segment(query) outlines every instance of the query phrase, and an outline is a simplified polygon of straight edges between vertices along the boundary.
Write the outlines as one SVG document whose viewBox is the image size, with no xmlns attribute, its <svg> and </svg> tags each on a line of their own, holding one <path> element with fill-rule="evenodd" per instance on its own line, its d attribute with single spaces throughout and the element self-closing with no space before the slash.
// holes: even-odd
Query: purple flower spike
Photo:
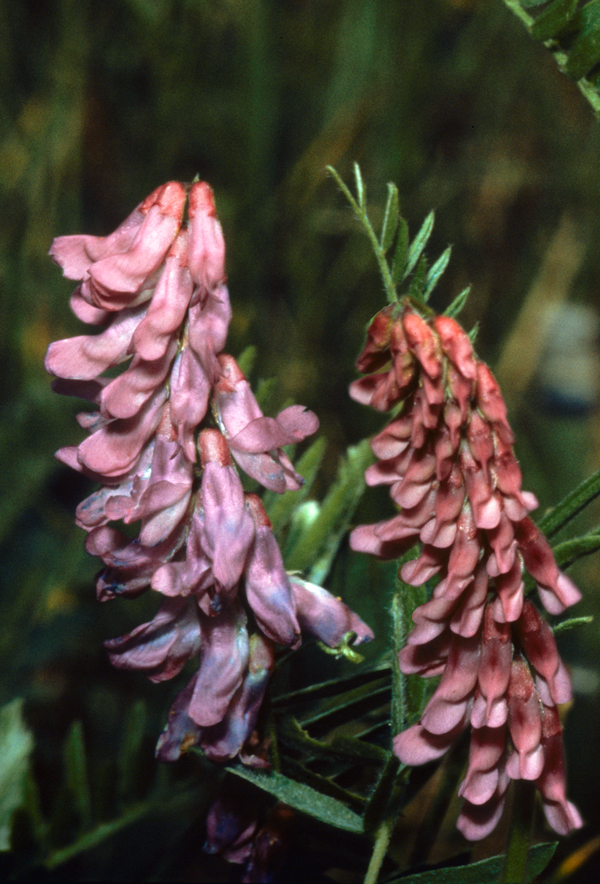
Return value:
<svg viewBox="0 0 600 884">
<path fill-rule="evenodd" d="M 109 237 L 73 236 L 55 239 L 50 253 L 66 277 L 80 282 L 69 301 L 76 317 L 94 328 L 94 332 L 51 343 L 44 362 L 57 392 L 86 399 L 95 408 L 76 417 L 87 436 L 79 445 L 62 448 L 55 455 L 63 463 L 98 482 L 100 486 L 77 507 L 76 521 L 87 533 L 86 550 L 105 564 L 96 581 L 97 598 L 134 597 L 149 590 L 162 595 L 162 604 L 154 619 L 105 644 L 115 667 L 141 670 L 153 681 L 169 680 L 194 659 L 198 669 L 175 699 L 156 749 L 159 760 L 172 762 L 193 746 L 217 763 L 235 758 L 252 767 L 268 767 L 268 742 L 261 733 L 262 707 L 279 647 L 297 649 L 303 629 L 335 647 L 352 631 L 360 642 L 373 637 L 369 628 L 348 608 L 319 587 L 290 582 L 265 509 L 256 495 L 245 493 L 236 464 L 269 489 L 282 493 L 303 485 L 283 447 L 303 440 L 318 428 L 318 418 L 302 406 L 290 405 L 273 418 L 264 415 L 234 358 L 224 353 L 231 313 L 225 270 L 225 243 L 209 184 L 170 182 L 154 190 Z M 228 857 L 239 856 L 246 850 L 236 835 Z M 134 528 L 126 535 L 113 524 L 119 520 Z"/>
</svg>

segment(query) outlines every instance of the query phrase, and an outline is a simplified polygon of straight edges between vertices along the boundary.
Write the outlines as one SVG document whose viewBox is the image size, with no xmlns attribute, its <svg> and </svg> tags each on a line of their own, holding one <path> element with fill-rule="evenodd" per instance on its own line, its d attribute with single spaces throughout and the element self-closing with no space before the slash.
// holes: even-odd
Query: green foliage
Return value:
<svg viewBox="0 0 600 884">
<path fill-rule="evenodd" d="M 26 779 L 29 768 L 29 757 L 33 747 L 33 737 L 22 716 L 23 701 L 18 699 L 0 708 L 0 851 L 10 850 L 11 821 L 13 813 L 25 803 L 26 791 Z"/>
<path fill-rule="evenodd" d="M 435 212 L 430 212 L 413 240 L 409 242 L 408 223 L 399 214 L 398 190 L 395 184 L 388 182 L 388 193 L 380 235 L 377 236 L 367 212 L 365 187 L 359 165 L 354 163 L 354 173 L 356 188 L 356 199 L 335 169 L 330 166 L 326 167 L 348 201 L 369 240 L 379 267 L 389 303 L 399 301 L 397 286 L 405 282 L 413 274 L 409 283 L 408 296 L 425 304 L 439 280 L 447 267 L 452 249 L 447 247 L 429 270 L 423 253 L 433 231 Z M 389 265 L 386 255 L 393 243 L 397 231 L 396 247 L 393 262 Z M 453 304 L 455 311 L 459 303 L 458 298 Z M 467 299 L 464 292 L 462 303 Z"/>
<path fill-rule="evenodd" d="M 386 884 L 497 884 L 499 877 L 503 870 L 505 858 L 501 855 L 467 865 L 459 865 L 443 869 L 435 869 L 413 875 L 398 877 L 389 880 Z M 528 851 L 527 858 L 528 863 L 526 876 L 522 880 L 522 884 L 529 884 L 545 870 L 555 852 L 558 842 L 535 845 Z"/>
<path fill-rule="evenodd" d="M 503 0 L 526 25 L 532 37 L 536 40 L 544 43 L 554 56 L 560 69 L 569 77 L 576 81 L 582 93 L 590 103 L 597 115 L 600 114 L 600 3 L 596 0 L 581 5 L 577 0 L 554 0 L 534 16 L 524 11 L 542 4 L 513 0 Z"/>
</svg>

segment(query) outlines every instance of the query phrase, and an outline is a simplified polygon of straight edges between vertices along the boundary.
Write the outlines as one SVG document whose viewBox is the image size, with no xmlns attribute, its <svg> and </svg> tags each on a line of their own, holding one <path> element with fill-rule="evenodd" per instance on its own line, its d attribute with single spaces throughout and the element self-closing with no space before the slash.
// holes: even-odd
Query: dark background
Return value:
<svg viewBox="0 0 600 884">
<path fill-rule="evenodd" d="M 151 750 L 174 689 L 109 669 L 101 643 L 142 621 L 146 601 L 98 605 L 92 588 L 96 563 L 86 558 L 72 514 L 88 485 L 52 459 L 55 448 L 79 441 L 75 404 L 53 395 L 41 364 L 49 342 L 81 331 L 67 308 L 71 285 L 46 256 L 53 236 L 79 232 L 107 234 L 155 187 L 169 179 L 210 181 L 227 241 L 227 266 L 234 317 L 227 349 L 237 355 L 249 342 L 258 347 L 253 379 L 277 377 L 277 405 L 291 398 L 317 411 L 328 447 L 316 494 L 324 495 L 345 449 L 381 427 L 383 418 L 351 402 L 346 393 L 367 321 L 384 303 L 374 258 L 324 166 L 331 164 L 349 181 L 354 160 L 362 169 L 373 219 L 381 218 L 388 180 L 396 181 L 412 234 L 432 207 L 438 220 L 428 250 L 433 259 L 451 242 L 454 258 L 433 298 L 440 310 L 468 284 L 474 286 L 461 320 L 468 329 L 478 322 L 477 352 L 495 369 L 505 391 L 525 481 L 546 509 L 600 465 L 600 434 L 595 327 L 600 266 L 600 132 L 589 105 L 499 0 L 188 0 L 25 0 L 0 5 L 0 356 L 2 365 L 0 543 L 0 703 L 21 695 L 36 739 L 36 770 L 44 803 L 61 778 L 61 744 L 73 720 L 81 718 L 93 777 L 101 781 L 127 711 L 138 698 L 147 699 L 147 777 L 155 776 Z M 560 647 L 572 667 L 577 699 L 566 719 L 571 795 L 590 825 L 565 847 L 562 856 L 593 839 L 600 820 L 598 624 L 562 637 Z M 598 562 L 594 556 L 572 569 L 586 596 L 576 614 L 599 613 Z M 343 590 L 365 619 L 380 625 L 386 593 L 369 584 Z M 369 491 L 360 518 L 373 520 L 391 514 L 390 503 Z M 100 868 L 119 879 L 117 854 Z M 599 517 L 592 512 L 579 522 L 589 528 Z M 197 873 L 171 867 L 171 878 Z M 71 876 L 94 875 L 76 865 Z"/>
</svg>

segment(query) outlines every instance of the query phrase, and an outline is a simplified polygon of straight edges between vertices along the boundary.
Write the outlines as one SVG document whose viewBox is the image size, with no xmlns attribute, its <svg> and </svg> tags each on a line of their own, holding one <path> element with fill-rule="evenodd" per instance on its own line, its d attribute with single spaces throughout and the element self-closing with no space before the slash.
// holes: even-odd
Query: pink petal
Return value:
<svg viewBox="0 0 600 884">
<path fill-rule="evenodd" d="M 202 541 L 205 553 L 211 562 L 215 581 L 220 591 L 228 594 L 236 588 L 245 567 L 255 532 L 254 523 L 244 504 L 244 494 L 239 477 L 232 466 L 223 466 L 213 462 L 209 462 L 204 465 L 202 481 L 202 503 L 205 519 Z"/>
<path fill-rule="evenodd" d="M 201 653 L 200 666 L 189 707 L 189 715 L 196 724 L 205 727 L 216 724 L 223 720 L 235 693 L 242 683 L 248 663 L 249 652 L 248 635 L 246 627 L 246 617 L 241 608 L 235 605 L 231 605 L 224 608 L 221 613 L 213 617 L 204 617 L 200 619 L 201 633 Z"/>
<path fill-rule="evenodd" d="M 146 671 L 151 679 L 156 682 L 171 678 L 178 674 L 188 660 L 200 651 L 200 632 L 197 608 L 193 601 L 167 598 L 153 620 L 138 627 L 127 635 L 104 642 L 104 646 L 109 650 L 109 656 L 112 664 L 120 668 Z"/>
<path fill-rule="evenodd" d="M 224 262 L 225 254 L 225 246 L 221 226 L 217 220 L 212 189 L 204 181 L 192 184 L 189 194 L 189 266 L 194 282 L 204 290 L 211 291 L 224 280 L 225 274 Z"/>
<path fill-rule="evenodd" d="M 255 522 L 254 539 L 244 568 L 246 597 L 261 630 L 267 637 L 280 644 L 294 648 L 298 647 L 301 641 L 300 628 L 296 616 L 295 603 L 289 579 L 284 567 L 280 551 L 263 508 L 258 498 L 254 495 L 249 495 L 248 505 Z"/>
<path fill-rule="evenodd" d="M 180 328 L 185 317 L 192 294 L 193 286 L 189 270 L 186 264 L 187 235 L 185 231 L 180 231 L 165 260 L 164 267 L 157 283 L 145 316 L 136 329 L 132 341 L 133 347 L 141 359 L 151 361 L 159 359 L 164 356 L 174 336 Z"/>
<path fill-rule="evenodd" d="M 194 437 L 194 431 L 204 418 L 208 408 L 208 402 L 210 391 L 210 383 L 205 371 L 196 354 L 189 347 L 185 347 L 175 360 L 171 374 L 171 389 L 170 402 L 171 418 L 178 432 L 178 441 L 190 462 L 194 463 L 196 459 L 196 449 Z"/>
<path fill-rule="evenodd" d="M 118 419 L 111 422 L 82 442 L 78 451 L 78 457 L 83 466 L 108 478 L 116 478 L 125 474 L 137 464 L 141 450 L 160 422 L 162 407 L 168 394 L 164 387 L 158 390 L 135 416 L 124 420 Z"/>
<path fill-rule="evenodd" d="M 147 212 L 130 246 L 126 251 L 110 254 L 94 263 L 89 270 L 94 302 L 99 307 L 110 310 L 119 310 L 131 304 L 142 290 L 149 277 L 160 267 L 179 229 L 185 200 L 185 191 L 178 182 L 170 182 L 156 192 L 143 205 L 142 212 L 147 205 Z"/>
<path fill-rule="evenodd" d="M 321 587 L 303 580 L 295 576 L 290 582 L 296 607 L 296 613 L 301 630 L 308 633 L 332 648 L 337 647 L 349 632 L 355 633 L 354 645 L 371 640 L 374 636 L 372 631 L 348 606 Z"/>
<path fill-rule="evenodd" d="M 58 377 L 88 380 L 98 377 L 108 368 L 119 364 L 128 358 L 131 339 L 144 314 L 145 307 L 141 306 L 123 311 L 115 317 L 109 326 L 99 335 L 85 335 L 53 342 L 49 347 L 46 355 L 45 366 L 47 372 Z"/>
</svg>

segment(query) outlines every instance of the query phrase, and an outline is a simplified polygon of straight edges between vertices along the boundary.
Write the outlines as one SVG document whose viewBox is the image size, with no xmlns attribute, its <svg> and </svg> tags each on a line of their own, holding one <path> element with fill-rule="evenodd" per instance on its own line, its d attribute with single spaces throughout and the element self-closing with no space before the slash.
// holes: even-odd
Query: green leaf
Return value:
<svg viewBox="0 0 600 884">
<path fill-rule="evenodd" d="M 381 248 L 383 252 L 387 252 L 391 245 L 398 225 L 399 209 L 399 203 L 398 190 L 395 184 L 388 182 L 388 197 L 385 209 L 380 242 Z"/>
<path fill-rule="evenodd" d="M 568 567 L 581 557 L 592 554 L 600 549 L 600 535 L 596 534 L 592 534 L 568 540 L 555 546 L 553 550 L 557 563 L 564 568 Z"/>
<path fill-rule="evenodd" d="M 580 617 L 570 618 L 557 624 L 552 628 L 555 635 L 583 625 L 587 625 L 593 622 L 593 616 L 582 616 Z"/>
<path fill-rule="evenodd" d="M 424 290 L 428 264 L 426 255 L 422 255 L 418 263 L 417 267 L 409 285 L 408 296 L 416 300 L 424 301 Z"/>
<path fill-rule="evenodd" d="M 349 713 L 349 717 L 356 717 L 358 707 L 366 703 L 371 706 L 374 700 L 383 704 L 389 699 L 390 691 L 389 678 L 384 678 L 336 695 L 332 697 L 314 702 L 306 712 L 297 715 L 299 721 L 305 725 L 320 721 L 345 710 Z"/>
<path fill-rule="evenodd" d="M 249 376 L 251 374 L 257 354 L 257 348 L 253 345 L 248 345 L 242 352 L 237 361 L 242 372 L 245 376 Z"/>
<path fill-rule="evenodd" d="M 289 570 L 308 571 L 308 581 L 319 584 L 324 580 L 329 570 L 334 556 L 345 533 L 364 490 L 364 471 L 372 461 L 372 454 L 367 440 L 357 446 L 349 448 L 341 463 L 336 477 L 320 508 L 318 516 L 308 525 L 307 529 L 286 552 L 286 566 Z"/>
<path fill-rule="evenodd" d="M 353 166 L 355 179 L 358 204 L 364 213 L 366 210 L 366 191 L 359 165 L 355 162 Z"/>
<path fill-rule="evenodd" d="M 576 80 L 581 78 L 600 61 L 600 0 L 593 0 L 581 9 L 572 23 L 578 27 L 578 32 L 568 52 L 565 71 L 569 76 Z"/>
<path fill-rule="evenodd" d="M 545 41 L 553 37 L 566 26 L 575 13 L 578 4 L 578 0 L 555 0 L 538 15 L 530 29 L 531 36 L 536 40 L 541 41 Z"/>
<path fill-rule="evenodd" d="M 385 817 L 386 813 L 400 767 L 399 759 L 390 752 L 387 761 L 369 798 L 363 815 L 365 831 L 370 831 L 377 827 Z"/>
<path fill-rule="evenodd" d="M 597 470 L 571 492 L 565 496 L 561 502 L 538 521 L 538 527 L 548 536 L 552 536 L 560 530 L 572 519 L 577 515 L 597 497 L 600 496 L 600 470 Z"/>
<path fill-rule="evenodd" d="M 336 799 L 321 793 L 304 784 L 291 779 L 277 772 L 266 773 L 242 766 L 227 765 L 226 769 L 230 772 L 251 783 L 289 805 L 295 809 L 339 829 L 351 832 L 363 833 L 363 820 L 360 816 Z"/>
<path fill-rule="evenodd" d="M 22 716 L 23 700 L 18 698 L 0 708 L 0 851 L 10 850 L 10 841 L 12 817 L 13 812 L 24 805 L 26 798 L 26 780 L 29 769 L 29 758 L 34 746 L 33 737 Z"/>
<path fill-rule="evenodd" d="M 462 290 L 446 309 L 443 313 L 443 315 L 454 318 L 460 313 L 465 305 L 471 290 L 471 285 Z"/>
<path fill-rule="evenodd" d="M 67 785 L 72 795 L 83 829 L 89 829 L 92 823 L 91 802 L 87 768 L 86 754 L 82 724 L 79 720 L 72 723 L 66 738 L 64 746 L 64 759 Z"/>
<path fill-rule="evenodd" d="M 290 521 L 294 513 L 309 494 L 317 475 L 326 447 L 326 439 L 322 437 L 314 441 L 298 461 L 296 465 L 297 472 L 305 479 L 302 488 L 295 492 L 280 494 L 273 492 L 267 492 L 262 499 L 276 536 Z"/>
<path fill-rule="evenodd" d="M 425 285 L 423 293 L 423 300 L 427 301 L 440 278 L 444 272 L 449 262 L 451 254 L 452 248 L 450 245 L 442 254 L 429 270 L 425 279 Z"/>
<path fill-rule="evenodd" d="M 431 211 L 423 223 L 417 235 L 410 245 L 408 252 L 406 264 L 402 279 L 406 279 L 418 262 L 425 247 L 431 235 L 434 226 L 435 214 Z"/>
<path fill-rule="evenodd" d="M 395 285 L 406 276 L 406 269 L 408 257 L 409 241 L 409 232 L 408 225 L 405 219 L 401 217 L 399 220 L 398 234 L 391 274 L 393 284 Z"/>
<path fill-rule="evenodd" d="M 381 664 L 371 668 L 365 668 L 360 672 L 327 680 L 327 681 L 315 684 L 282 694 L 272 700 L 278 707 L 291 708 L 296 704 L 339 695 L 342 689 L 350 690 L 365 684 L 370 684 L 381 679 L 384 675 L 389 676 L 390 669 L 389 664 Z"/>
<path fill-rule="evenodd" d="M 86 851 L 94 848 L 104 841 L 126 828 L 141 818 L 152 813 L 159 813 L 161 817 L 168 813 L 182 814 L 187 813 L 191 814 L 197 806 L 198 798 L 198 793 L 196 789 L 188 790 L 170 795 L 163 794 L 150 801 L 145 801 L 129 806 L 125 812 L 115 819 L 105 823 L 99 824 L 72 843 L 51 853 L 44 861 L 44 866 L 49 869 L 53 869 L 72 859 L 76 856 Z"/>
<path fill-rule="evenodd" d="M 146 721 L 146 706 L 143 700 L 137 700 L 130 709 L 124 723 L 117 762 L 119 775 L 118 786 L 119 797 L 124 801 L 130 801 L 135 792 L 142 770 L 144 756 L 142 750 Z"/>
<path fill-rule="evenodd" d="M 303 752 L 308 756 L 325 759 L 385 763 L 391 753 L 378 746 L 350 737 L 337 736 L 331 742 L 325 743 L 310 736 L 293 717 L 286 717 L 279 728 L 280 739 L 289 746 Z"/>
<path fill-rule="evenodd" d="M 400 877 L 390 880 L 387 884 L 497 884 L 504 867 L 505 859 L 504 855 L 499 855 L 491 858 L 467 865 L 428 870 L 417 874 Z M 537 845 L 529 849 L 526 876 L 520 884 L 530 884 L 547 867 L 556 849 L 558 842 L 551 842 Z"/>
</svg>

